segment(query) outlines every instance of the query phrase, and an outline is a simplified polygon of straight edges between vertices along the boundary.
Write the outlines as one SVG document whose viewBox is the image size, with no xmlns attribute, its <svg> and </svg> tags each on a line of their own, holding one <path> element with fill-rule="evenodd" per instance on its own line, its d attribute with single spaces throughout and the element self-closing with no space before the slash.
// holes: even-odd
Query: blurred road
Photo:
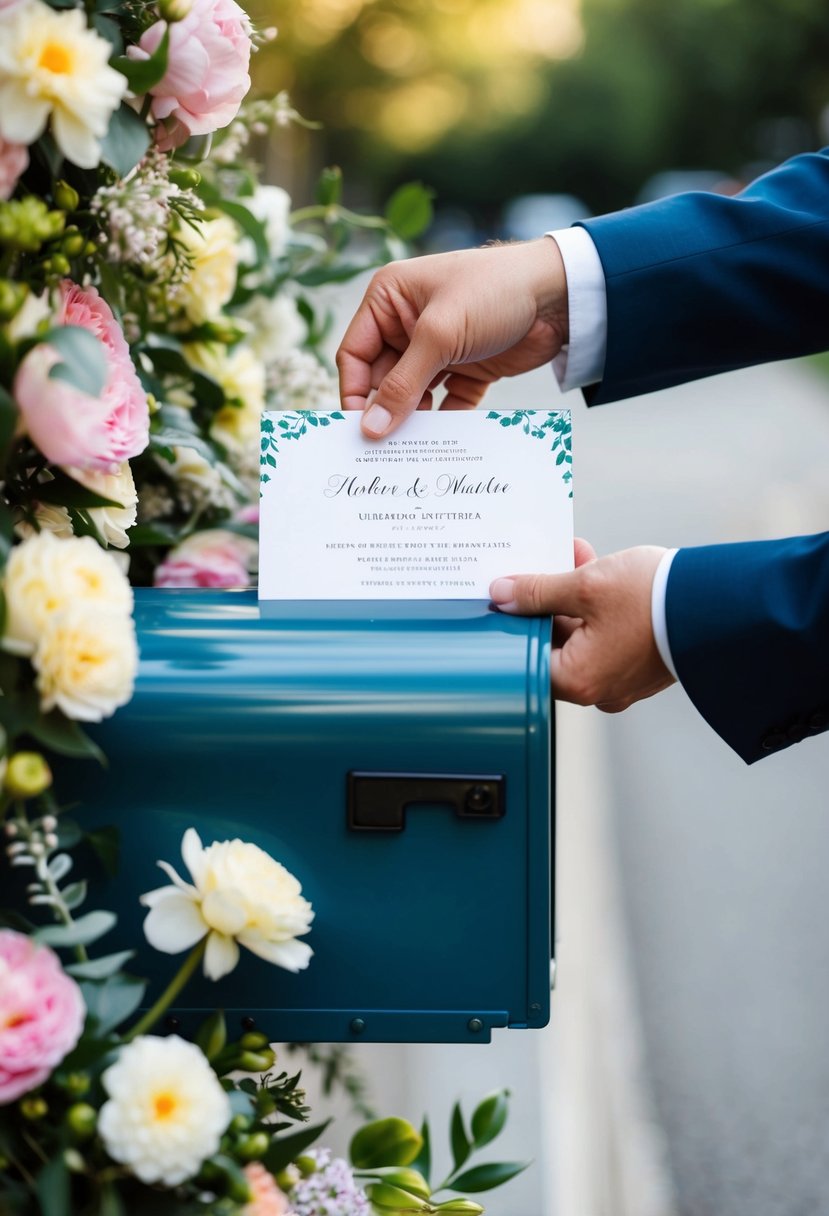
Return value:
<svg viewBox="0 0 829 1216">
<path fill-rule="evenodd" d="M 600 799 L 609 825 L 642 1020 L 645 1060 L 659 1123 L 665 1131 L 678 1216 L 817 1216 L 826 1212 L 829 1189 L 829 928 L 826 899 L 829 848 L 829 735 L 816 738 L 749 768 L 710 730 L 678 687 L 617 717 L 569 710 L 587 724 L 582 741 L 559 755 L 560 788 L 587 787 L 597 742 L 611 774 Z M 553 408 L 564 403 L 573 409 L 576 528 L 602 552 L 639 543 L 684 545 L 825 530 L 829 525 L 829 384 L 806 365 L 771 365 L 588 411 L 577 393 L 561 399 L 548 368 L 496 387 L 485 402 L 495 407 Z M 523 1142 L 509 1153 L 543 1156 L 543 1095 L 529 1095 L 524 1086 L 537 1070 L 535 1036 L 514 1031 L 500 1069 L 517 1094 L 516 1116 Z M 417 1049 L 418 1103 L 434 1092 L 436 1072 L 447 1091 L 465 1089 L 476 1070 L 485 1086 L 500 1083 L 495 1044 L 474 1064 L 464 1048 L 452 1067 L 444 1048 Z M 492 1216 L 559 1216 L 559 1207 L 522 1179 L 487 1207 Z M 579 912 L 577 893 L 559 913 L 563 941 Z M 342 321 L 357 295 L 340 303 Z M 566 1000 L 564 970 L 556 1002 Z M 578 1216 L 601 1215 L 583 1204 Z M 611 1197 L 600 1211 L 617 1212 Z M 569 863 L 560 849 L 559 869 Z"/>
</svg>

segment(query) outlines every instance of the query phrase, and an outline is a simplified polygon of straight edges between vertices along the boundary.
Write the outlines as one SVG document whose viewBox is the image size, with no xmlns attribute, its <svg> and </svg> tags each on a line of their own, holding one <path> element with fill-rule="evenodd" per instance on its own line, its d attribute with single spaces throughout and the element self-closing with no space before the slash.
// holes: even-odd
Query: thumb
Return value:
<svg viewBox="0 0 829 1216">
<path fill-rule="evenodd" d="M 526 615 L 563 615 L 573 617 L 583 617 L 584 604 L 580 589 L 580 578 L 578 570 L 568 573 L 544 575 L 524 575 L 497 579 L 490 585 L 490 596 L 494 605 L 501 611 Z"/>
<path fill-rule="evenodd" d="M 441 349 L 440 330 L 423 314 L 414 327 L 408 346 L 378 386 L 374 401 L 363 414 L 362 429 L 368 438 L 381 438 L 391 433 L 409 414 L 417 409 L 434 378 L 446 368 L 446 361 Z"/>
</svg>

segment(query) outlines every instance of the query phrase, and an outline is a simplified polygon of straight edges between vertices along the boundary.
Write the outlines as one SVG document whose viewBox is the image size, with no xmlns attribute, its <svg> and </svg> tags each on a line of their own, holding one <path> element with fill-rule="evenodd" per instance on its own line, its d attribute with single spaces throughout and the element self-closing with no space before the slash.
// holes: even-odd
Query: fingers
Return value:
<svg viewBox="0 0 829 1216">
<path fill-rule="evenodd" d="M 381 438 L 391 434 L 408 415 L 420 407 L 432 381 L 441 373 L 446 365 L 438 335 L 439 331 L 428 315 L 428 309 L 416 323 L 409 344 L 378 385 L 376 399 L 365 411 L 362 421 L 363 432 L 370 438 Z"/>
<path fill-rule="evenodd" d="M 573 617 L 585 616 L 585 601 L 582 589 L 583 578 L 578 570 L 571 573 L 547 575 L 524 575 L 497 579 L 490 585 L 490 596 L 493 603 L 501 611 L 526 615 L 563 615 Z"/>
<path fill-rule="evenodd" d="M 588 563 L 597 559 L 597 555 L 595 550 L 591 544 L 585 539 L 577 536 L 574 540 L 574 559 L 576 568 Z"/>
</svg>

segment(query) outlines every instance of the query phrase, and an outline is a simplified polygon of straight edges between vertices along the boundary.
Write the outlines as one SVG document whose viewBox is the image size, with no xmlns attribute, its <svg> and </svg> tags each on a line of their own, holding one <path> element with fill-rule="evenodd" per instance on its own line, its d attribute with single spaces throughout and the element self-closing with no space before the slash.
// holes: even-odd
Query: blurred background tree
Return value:
<svg viewBox="0 0 829 1216">
<path fill-rule="evenodd" d="M 374 204 L 399 182 L 417 176 L 435 188 L 439 208 L 464 208 L 487 235 L 497 231 L 503 205 L 514 196 L 537 192 L 570 192 L 595 212 L 632 203 L 646 180 L 660 170 L 704 168 L 740 181 L 794 153 L 829 141 L 824 118 L 829 100 L 829 27 L 823 0 L 493 0 L 261 0 L 255 17 L 279 27 L 279 38 L 260 52 L 255 67 L 260 85 L 287 89 L 301 112 L 323 124 L 322 135 L 293 131 L 275 151 L 274 175 L 305 189 L 323 162 L 344 164 L 353 201 Z"/>
</svg>

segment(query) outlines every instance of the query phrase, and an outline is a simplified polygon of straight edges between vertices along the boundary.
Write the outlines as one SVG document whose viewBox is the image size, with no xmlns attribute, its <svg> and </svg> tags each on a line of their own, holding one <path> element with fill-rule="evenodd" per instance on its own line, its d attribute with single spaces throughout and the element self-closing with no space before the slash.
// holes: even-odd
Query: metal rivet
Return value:
<svg viewBox="0 0 829 1216">
<path fill-rule="evenodd" d="M 353 1033 L 358 1035 L 364 1033 L 366 1026 L 365 1021 L 361 1018 L 354 1018 L 350 1023 L 350 1029 Z"/>
<path fill-rule="evenodd" d="M 539 1012 L 541 1008 L 540 1003 L 532 1003 L 529 1008 L 534 1012 Z"/>
<path fill-rule="evenodd" d="M 241 1018 L 240 1021 L 242 1029 L 246 1031 L 253 1031 L 256 1027 L 256 1021 L 252 1016 L 246 1015 Z"/>
<path fill-rule="evenodd" d="M 474 1017 L 468 1021 L 468 1030 L 473 1033 L 480 1033 L 484 1027 L 483 1021 L 480 1018 Z"/>
<path fill-rule="evenodd" d="M 169 1031 L 174 1032 L 180 1029 L 181 1024 L 179 1019 L 174 1016 L 169 1016 L 165 1018 L 164 1026 Z"/>
</svg>

